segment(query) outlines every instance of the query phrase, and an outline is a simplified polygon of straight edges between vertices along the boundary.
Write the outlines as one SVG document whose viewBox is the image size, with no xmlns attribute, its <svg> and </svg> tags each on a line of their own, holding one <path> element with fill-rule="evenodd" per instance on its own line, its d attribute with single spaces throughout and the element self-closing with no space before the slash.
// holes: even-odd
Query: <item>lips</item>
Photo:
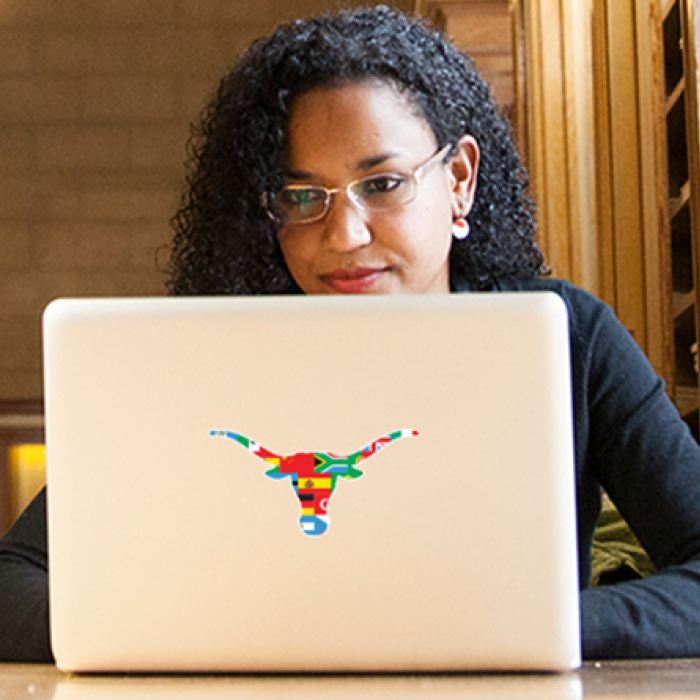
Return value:
<svg viewBox="0 0 700 700">
<path fill-rule="evenodd" d="M 337 269 L 321 276 L 323 280 L 337 292 L 346 294 L 361 293 L 367 292 L 385 273 L 387 268 L 359 267 L 348 269 Z"/>
</svg>

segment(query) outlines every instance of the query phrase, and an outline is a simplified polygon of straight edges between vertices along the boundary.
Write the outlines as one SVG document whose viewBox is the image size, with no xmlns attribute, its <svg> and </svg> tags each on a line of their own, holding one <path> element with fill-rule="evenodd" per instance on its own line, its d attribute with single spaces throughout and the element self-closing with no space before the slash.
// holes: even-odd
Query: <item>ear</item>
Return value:
<svg viewBox="0 0 700 700">
<path fill-rule="evenodd" d="M 448 167 L 452 184 L 452 214 L 454 218 L 463 218 L 467 216 L 473 205 L 475 195 L 480 155 L 477 141 L 471 135 L 465 135 L 458 141 L 456 153 L 453 157 Z"/>
</svg>

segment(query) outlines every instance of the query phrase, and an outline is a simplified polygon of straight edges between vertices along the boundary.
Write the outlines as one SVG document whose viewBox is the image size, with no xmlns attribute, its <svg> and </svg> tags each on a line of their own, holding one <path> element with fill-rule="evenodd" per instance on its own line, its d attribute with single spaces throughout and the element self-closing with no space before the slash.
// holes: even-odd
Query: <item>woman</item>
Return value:
<svg viewBox="0 0 700 700">
<path fill-rule="evenodd" d="M 396 11 L 380 8 L 339 13 L 282 27 L 269 39 L 254 44 L 220 86 L 193 144 L 189 191 L 176 218 L 170 289 L 173 294 L 362 293 L 436 293 L 550 289 L 561 295 L 570 311 L 575 417 L 583 645 L 585 658 L 700 655 L 700 452 L 641 352 L 605 305 L 567 283 L 543 279 L 543 258 L 533 239 L 534 223 L 526 191 L 527 179 L 509 135 L 473 65 L 440 36 Z M 5 658 L 47 658 L 45 525 L 42 497 L 26 512 L 4 542 L 0 578 L 0 614 L 4 615 L 0 653 Z M 589 590 L 591 541 L 600 505 L 601 486 L 613 497 L 656 563 L 660 573 L 643 580 Z"/>
</svg>

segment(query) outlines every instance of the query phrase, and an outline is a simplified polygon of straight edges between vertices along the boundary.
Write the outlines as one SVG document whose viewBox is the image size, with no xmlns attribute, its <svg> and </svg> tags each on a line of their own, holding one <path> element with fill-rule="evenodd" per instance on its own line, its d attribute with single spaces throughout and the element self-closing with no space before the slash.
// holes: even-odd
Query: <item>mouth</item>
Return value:
<svg viewBox="0 0 700 700">
<path fill-rule="evenodd" d="M 337 269 L 321 276 L 322 280 L 337 292 L 347 294 L 355 294 L 367 292 L 386 272 L 388 268 L 359 267 L 348 269 Z"/>
</svg>

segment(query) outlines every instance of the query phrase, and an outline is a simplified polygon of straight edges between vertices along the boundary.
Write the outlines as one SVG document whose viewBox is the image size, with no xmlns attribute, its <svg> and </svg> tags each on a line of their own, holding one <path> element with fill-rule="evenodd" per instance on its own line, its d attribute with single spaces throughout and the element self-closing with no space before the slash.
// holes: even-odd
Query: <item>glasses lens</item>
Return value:
<svg viewBox="0 0 700 700">
<path fill-rule="evenodd" d="M 390 209 L 408 203 L 415 196 L 415 181 L 411 176 L 398 173 L 385 173 L 363 179 L 353 184 L 350 189 L 351 195 L 362 208 L 373 210 Z"/>
<path fill-rule="evenodd" d="M 308 187 L 286 187 L 276 197 L 276 204 L 289 222 L 299 222 L 322 217 L 326 208 L 326 191 L 320 188 Z"/>
</svg>

